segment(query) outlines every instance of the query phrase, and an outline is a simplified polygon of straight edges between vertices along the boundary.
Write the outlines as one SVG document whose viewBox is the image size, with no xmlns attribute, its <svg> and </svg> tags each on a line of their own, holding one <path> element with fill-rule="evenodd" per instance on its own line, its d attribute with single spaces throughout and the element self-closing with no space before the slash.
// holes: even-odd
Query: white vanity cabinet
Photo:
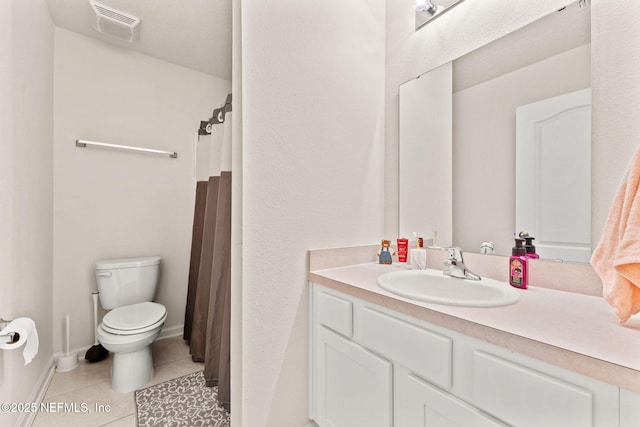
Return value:
<svg viewBox="0 0 640 427">
<path fill-rule="evenodd" d="M 324 291 L 319 290 L 314 293 L 311 325 L 313 338 L 312 349 L 312 417 L 321 427 L 362 426 L 383 427 L 392 426 L 392 362 L 373 353 L 352 340 L 353 303 L 348 300 Z"/>
<path fill-rule="evenodd" d="M 321 427 L 387 426 L 404 427 L 441 426 L 499 426 L 626 427 L 634 424 L 640 414 L 634 405 L 640 402 L 640 396 L 618 388 L 436 325 L 388 309 L 319 285 L 311 283 L 311 372 L 310 417 Z"/>
</svg>

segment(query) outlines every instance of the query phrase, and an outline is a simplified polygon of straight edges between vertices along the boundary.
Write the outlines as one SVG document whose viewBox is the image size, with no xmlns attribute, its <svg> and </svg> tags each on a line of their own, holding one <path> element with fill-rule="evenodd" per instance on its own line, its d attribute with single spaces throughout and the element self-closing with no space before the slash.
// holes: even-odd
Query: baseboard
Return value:
<svg viewBox="0 0 640 427">
<path fill-rule="evenodd" d="M 92 345 L 90 346 L 85 346 L 81 347 L 73 348 L 69 350 L 69 354 L 77 353 L 78 357 L 79 360 L 84 359 L 84 356 L 87 350 L 92 347 Z M 65 354 L 63 351 L 58 351 L 53 353 L 54 363 L 55 363 L 56 358 Z"/>
<path fill-rule="evenodd" d="M 55 372 L 55 360 L 53 356 L 51 356 L 48 362 L 45 366 L 37 382 L 34 387 L 28 400 L 28 402 L 33 402 L 39 405 L 43 400 L 47 390 Z M 22 412 L 17 421 L 18 426 L 28 427 L 32 425 L 37 414 L 37 410 L 32 412 Z"/>
<path fill-rule="evenodd" d="M 161 332 L 158 338 L 158 340 L 170 338 L 183 335 L 184 327 L 183 323 L 180 325 L 169 327 L 164 327 Z"/>
</svg>

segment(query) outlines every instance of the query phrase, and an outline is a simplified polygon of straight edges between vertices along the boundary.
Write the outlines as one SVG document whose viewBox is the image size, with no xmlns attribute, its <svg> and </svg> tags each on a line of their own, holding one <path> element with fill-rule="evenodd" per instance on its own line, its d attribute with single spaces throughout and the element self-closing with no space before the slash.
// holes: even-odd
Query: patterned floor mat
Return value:
<svg viewBox="0 0 640 427">
<path fill-rule="evenodd" d="M 147 427 L 156 426 L 167 426 L 175 427 L 182 426 L 195 427 L 199 426 L 216 427 L 230 427 L 229 415 L 217 400 L 217 387 L 206 387 L 202 370 L 188 375 L 170 380 L 135 392 L 138 425 Z"/>
</svg>

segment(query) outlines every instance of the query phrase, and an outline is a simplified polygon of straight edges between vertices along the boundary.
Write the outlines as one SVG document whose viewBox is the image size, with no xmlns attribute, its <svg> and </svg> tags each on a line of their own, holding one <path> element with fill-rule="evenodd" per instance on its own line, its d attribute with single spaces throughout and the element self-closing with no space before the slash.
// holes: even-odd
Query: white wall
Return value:
<svg viewBox="0 0 640 427">
<path fill-rule="evenodd" d="M 9 285 L 13 281 L 12 270 L 13 249 L 12 245 L 13 223 L 13 146 L 12 142 L 13 128 L 13 101 L 11 97 L 13 90 L 13 23 L 12 2 L 0 2 L 0 147 L 6 155 L 0 157 L 0 287 L 0 317 L 8 317 L 8 313 L 12 308 L 12 302 L 13 287 Z M 4 399 L 9 391 L 8 387 L 3 386 L 0 398 Z M 1 378 L 5 379 L 4 358 L 1 372 Z"/>
<path fill-rule="evenodd" d="M 22 349 L 0 352 L 0 402 L 27 402 L 35 400 L 40 391 L 39 386 L 52 367 L 51 319 L 52 315 L 52 249 L 53 245 L 52 222 L 53 192 L 52 183 L 53 173 L 52 152 L 53 84 L 52 80 L 53 60 L 53 26 L 44 0 L 12 0 L 0 2 L 0 317 L 7 319 L 26 316 L 34 319 L 39 333 L 39 353 L 30 365 L 24 366 Z M 23 424 L 27 414 L 1 412 L 0 425 Z"/>
<path fill-rule="evenodd" d="M 233 104 L 232 143 L 232 214 L 231 251 L 231 347 L 230 351 L 231 365 L 231 398 L 234 408 L 231 413 L 231 423 L 235 426 L 242 426 L 242 404 L 243 396 L 242 389 L 243 379 L 242 372 L 243 350 L 242 313 L 243 303 L 242 280 L 242 232 L 243 226 L 242 201 L 242 131 L 243 127 L 242 112 L 243 108 L 242 81 L 242 9 L 240 0 L 233 0 L 232 5 L 232 82 Z"/>
<path fill-rule="evenodd" d="M 163 259 L 162 273 L 156 300 L 166 306 L 168 311 L 165 329 L 181 335 L 185 309 L 194 200 L 194 135 L 201 121 L 209 118 L 214 108 L 222 104 L 231 88 L 230 82 L 130 51 L 56 27 L 55 36 L 54 229 L 54 285 L 53 302 L 54 350 L 61 350 L 63 343 L 63 318 L 69 312 L 72 320 L 71 348 L 93 345 L 92 306 L 90 295 L 96 288 L 93 264 L 98 259 L 160 254 Z M 177 159 L 152 155 L 93 148 L 76 148 L 76 138 L 179 152 Z"/>
<path fill-rule="evenodd" d="M 306 276 L 306 250 L 316 248 L 370 243 L 383 238 L 383 173 L 384 85 L 384 0 L 307 2 L 280 0 L 266 2 L 244 0 L 242 4 L 243 212 L 242 400 L 232 404 L 240 410 L 243 426 L 299 427 L 307 423 L 308 397 L 308 298 Z"/>
<path fill-rule="evenodd" d="M 592 206 L 598 207 L 592 211 L 592 236 L 595 242 L 599 241 L 613 197 L 625 173 L 630 157 L 640 146 L 640 115 L 638 107 L 640 103 L 640 57 L 637 50 L 640 45 L 640 30 L 637 24 L 640 20 L 640 2 L 628 0 L 614 3 L 604 0 L 592 0 L 592 100 L 593 104 L 592 129 L 592 166 L 594 175 L 599 179 L 592 179 Z"/>
</svg>

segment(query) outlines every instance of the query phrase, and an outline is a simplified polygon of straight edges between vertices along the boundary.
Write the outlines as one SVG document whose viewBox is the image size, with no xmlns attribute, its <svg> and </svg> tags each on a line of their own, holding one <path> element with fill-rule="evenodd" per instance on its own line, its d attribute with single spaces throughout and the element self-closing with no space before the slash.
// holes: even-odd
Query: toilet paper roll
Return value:
<svg viewBox="0 0 640 427">
<path fill-rule="evenodd" d="M 0 350 L 13 350 L 18 348 L 24 346 L 23 356 L 25 361 L 25 365 L 29 364 L 37 354 L 39 345 L 38 335 L 35 323 L 31 318 L 18 318 L 10 322 L 0 333 Z M 11 334 L 15 335 L 13 341 L 4 336 Z"/>
<path fill-rule="evenodd" d="M 410 249 L 410 261 L 411 269 L 418 269 L 422 270 L 426 269 L 426 263 L 427 259 L 426 254 L 426 249 L 422 248 Z"/>
</svg>

